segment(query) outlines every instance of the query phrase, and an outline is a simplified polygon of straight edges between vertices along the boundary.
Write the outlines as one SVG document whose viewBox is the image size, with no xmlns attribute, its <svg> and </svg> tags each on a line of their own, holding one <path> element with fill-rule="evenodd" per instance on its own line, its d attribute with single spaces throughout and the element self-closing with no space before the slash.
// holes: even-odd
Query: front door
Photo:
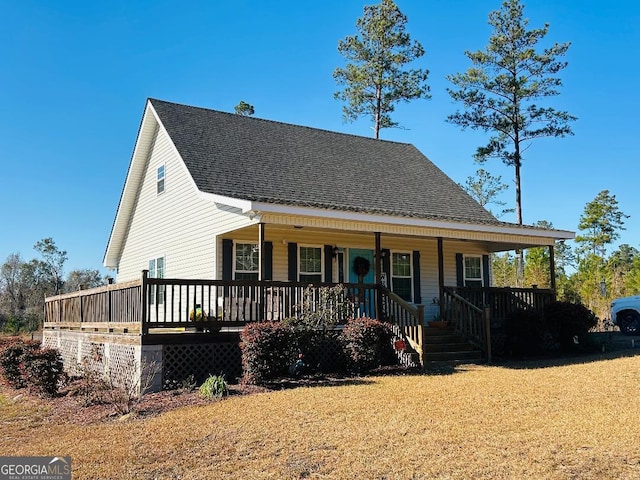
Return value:
<svg viewBox="0 0 640 480">
<path fill-rule="evenodd" d="M 349 283 L 357 283 L 371 284 L 375 282 L 374 250 L 363 249 L 349 249 L 349 259 L 348 263 L 349 275 Z M 375 312 L 374 297 L 367 294 L 368 292 L 361 288 L 356 288 L 355 296 L 359 315 L 374 318 Z"/>
<path fill-rule="evenodd" d="M 349 261 L 348 265 L 349 271 L 349 283 L 357 283 L 360 281 L 359 276 L 354 267 L 357 265 L 362 266 L 363 262 L 361 260 L 355 261 L 359 258 L 367 260 L 369 265 L 368 272 L 362 276 L 362 283 L 367 283 L 371 284 L 374 283 L 375 274 L 374 261 L 374 254 L 373 250 L 363 249 L 353 249 L 349 249 Z"/>
</svg>

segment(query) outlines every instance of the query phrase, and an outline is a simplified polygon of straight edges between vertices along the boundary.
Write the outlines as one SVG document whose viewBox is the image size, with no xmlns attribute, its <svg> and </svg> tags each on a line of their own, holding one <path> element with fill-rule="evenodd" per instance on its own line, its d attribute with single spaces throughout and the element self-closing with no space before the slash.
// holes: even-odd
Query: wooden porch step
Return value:
<svg viewBox="0 0 640 480">
<path fill-rule="evenodd" d="M 483 361 L 482 352 L 463 337 L 455 333 L 452 329 L 437 327 L 426 327 L 423 331 L 423 362 L 425 369 L 431 366 L 443 364 L 448 366 L 457 364 L 472 363 L 480 363 Z"/>
<path fill-rule="evenodd" d="M 424 346 L 426 352 L 463 352 L 470 351 L 474 350 L 474 346 L 468 342 L 461 341 L 450 343 L 425 343 Z"/>
<path fill-rule="evenodd" d="M 449 370 L 458 365 L 477 364 L 483 364 L 485 360 L 481 359 L 482 360 L 456 360 L 434 361 L 426 361 L 424 364 L 424 369 L 427 371 L 439 371 L 445 369 Z"/>
<path fill-rule="evenodd" d="M 430 362 L 454 361 L 458 362 L 471 363 L 482 361 L 482 355 L 480 351 L 476 350 L 472 350 L 468 351 L 454 351 L 432 352 L 427 351 L 423 355 L 423 359 L 425 363 L 425 366 Z"/>
<path fill-rule="evenodd" d="M 448 328 L 445 328 L 429 327 L 428 326 L 423 329 L 425 336 L 435 336 L 435 337 L 451 335 L 454 334 L 452 329 Z"/>
<path fill-rule="evenodd" d="M 427 336 L 423 337 L 423 342 L 428 345 L 443 344 L 467 343 L 464 338 L 456 335 L 450 334 L 451 335 L 433 336 Z"/>
</svg>

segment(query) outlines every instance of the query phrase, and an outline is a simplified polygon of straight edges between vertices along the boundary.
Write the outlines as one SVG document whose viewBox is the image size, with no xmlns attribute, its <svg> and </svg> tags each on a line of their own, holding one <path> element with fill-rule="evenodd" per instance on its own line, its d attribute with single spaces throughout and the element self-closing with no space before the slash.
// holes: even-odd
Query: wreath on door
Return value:
<svg viewBox="0 0 640 480">
<path fill-rule="evenodd" d="M 370 264 L 369 260 L 361 256 L 357 256 L 354 260 L 353 265 L 353 270 L 359 278 L 361 278 L 367 275 L 370 269 Z"/>
</svg>

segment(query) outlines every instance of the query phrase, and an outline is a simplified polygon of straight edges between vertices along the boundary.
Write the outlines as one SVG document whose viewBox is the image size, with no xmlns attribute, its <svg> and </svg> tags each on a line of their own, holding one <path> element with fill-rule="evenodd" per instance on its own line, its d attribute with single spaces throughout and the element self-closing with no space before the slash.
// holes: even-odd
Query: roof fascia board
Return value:
<svg viewBox="0 0 640 480">
<path fill-rule="evenodd" d="M 153 133 L 158 127 L 158 119 L 148 100 L 141 122 L 120 199 L 102 264 L 108 268 L 116 268 L 122 250 L 124 234 L 121 230 L 130 223 L 131 209 L 127 206 L 137 197 L 149 152 L 150 147 L 155 137 Z"/>
<path fill-rule="evenodd" d="M 120 258 L 126 233 L 122 229 L 126 229 L 131 219 L 131 210 L 138 195 L 151 152 L 150 148 L 159 131 L 163 132 L 168 138 L 174 154 L 182 160 L 182 158 L 153 106 L 151 101 L 147 99 L 147 102 L 136 141 L 116 216 L 103 261 L 104 266 L 108 268 L 116 268 Z M 187 174 L 194 191 L 199 191 L 195 182 L 183 161 L 182 165 Z M 152 130 L 157 130 L 154 135 L 150 135 Z"/>
<path fill-rule="evenodd" d="M 210 193 L 199 191 L 202 198 L 209 201 L 220 204 L 240 209 L 243 213 L 247 213 L 255 210 L 254 206 L 254 202 L 246 200 Z"/>
</svg>

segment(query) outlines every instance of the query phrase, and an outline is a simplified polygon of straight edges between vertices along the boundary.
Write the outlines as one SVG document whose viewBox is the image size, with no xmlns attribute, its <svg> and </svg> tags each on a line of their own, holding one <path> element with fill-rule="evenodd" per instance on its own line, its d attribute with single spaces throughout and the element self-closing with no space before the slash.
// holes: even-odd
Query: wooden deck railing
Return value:
<svg viewBox="0 0 640 480">
<path fill-rule="evenodd" d="M 100 287 L 88 290 L 82 290 L 45 299 L 44 319 L 45 327 L 104 330 L 108 331 L 119 330 L 130 332 L 140 331 L 142 315 L 141 291 L 142 281 L 136 281 Z"/>
<path fill-rule="evenodd" d="M 444 287 L 445 294 L 455 293 L 479 308 L 483 308 L 487 305 L 490 309 L 492 327 L 498 327 L 503 326 L 504 321 L 508 314 L 518 309 L 531 309 L 541 314 L 545 305 L 555 300 L 555 293 L 552 289 L 524 288 L 506 288 L 460 287 Z"/>
<path fill-rule="evenodd" d="M 346 322 L 347 318 L 354 315 L 375 318 L 378 307 L 378 286 L 371 284 L 344 284 L 338 292 L 329 297 L 324 293 L 335 284 L 310 284 L 303 282 L 278 282 L 165 279 L 148 278 L 144 272 L 141 281 L 112 285 L 50 297 L 45 300 L 45 328 L 109 331 L 119 330 L 129 333 L 148 333 L 151 328 L 157 333 L 170 328 L 206 330 L 212 330 L 224 327 L 240 327 L 250 322 L 278 320 L 310 313 L 322 307 L 335 313 L 339 322 Z M 351 308 L 343 308 L 348 302 Z"/>
<path fill-rule="evenodd" d="M 144 332 L 148 332 L 149 328 L 192 327 L 208 329 L 237 326 L 242 326 L 249 322 L 266 321 L 277 321 L 296 316 L 316 310 L 322 305 L 325 309 L 334 310 L 339 315 L 375 316 L 377 293 L 377 286 L 372 284 L 343 284 L 341 297 L 326 298 L 322 293 L 326 287 L 335 287 L 335 284 L 271 281 L 267 282 L 243 280 L 231 281 L 215 280 L 156 279 L 143 277 L 143 289 L 146 293 L 144 298 L 143 315 Z M 347 300 L 353 304 L 355 311 L 348 312 L 339 306 Z M 345 322 L 347 318 L 338 318 L 338 322 Z M 333 306 L 326 303 L 333 302 Z"/>
<path fill-rule="evenodd" d="M 449 289 L 445 289 L 444 294 L 444 305 L 441 306 L 441 313 L 443 317 L 449 324 L 456 333 L 464 337 L 483 352 L 488 362 L 491 362 L 491 335 L 490 314 L 488 308 L 480 308 L 461 296 Z"/>
</svg>

